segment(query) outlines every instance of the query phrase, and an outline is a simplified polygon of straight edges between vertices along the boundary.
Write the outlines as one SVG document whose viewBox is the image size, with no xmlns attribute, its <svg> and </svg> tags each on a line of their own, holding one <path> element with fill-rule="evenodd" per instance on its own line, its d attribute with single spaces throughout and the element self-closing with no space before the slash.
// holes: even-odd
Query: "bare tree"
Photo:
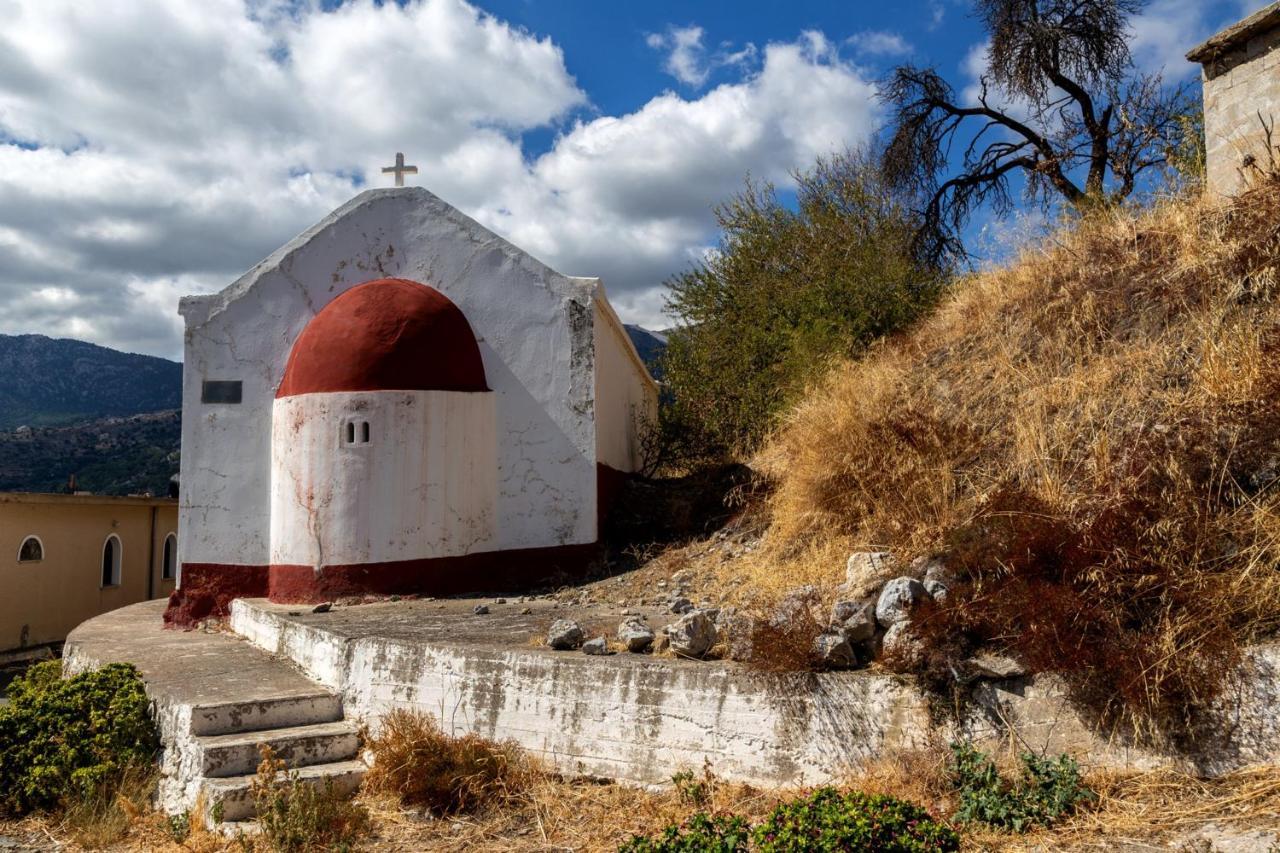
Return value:
<svg viewBox="0 0 1280 853">
<path fill-rule="evenodd" d="M 893 111 L 883 165 L 890 184 L 919 194 L 925 205 L 915 250 L 930 261 L 965 254 L 959 235 L 975 208 L 990 203 L 1001 215 L 1013 207 L 1010 178 L 1017 173 L 1025 177 L 1027 197 L 1045 203 L 1058 197 L 1077 209 L 1116 203 L 1132 195 L 1143 172 L 1165 165 L 1186 124 L 1181 118 L 1193 107 L 1186 86 L 1166 88 L 1160 76 L 1137 73 L 1128 48 L 1128 22 L 1144 0 L 976 0 L 976 9 L 990 36 L 986 68 L 978 83 L 975 100 L 965 103 L 934 69 L 904 65 L 894 70 L 880 95 Z M 959 173 L 944 178 L 956 145 L 964 145 Z"/>
</svg>

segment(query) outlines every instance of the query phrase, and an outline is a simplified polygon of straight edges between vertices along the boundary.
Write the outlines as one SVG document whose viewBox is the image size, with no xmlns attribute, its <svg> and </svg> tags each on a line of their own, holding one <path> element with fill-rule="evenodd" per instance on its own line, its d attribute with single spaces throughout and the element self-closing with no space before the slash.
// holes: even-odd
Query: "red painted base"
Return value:
<svg viewBox="0 0 1280 853">
<path fill-rule="evenodd" d="M 449 595 L 465 593 L 508 592 L 549 582 L 565 583 L 581 577 L 598 552 L 597 544 L 585 544 L 545 548 L 502 551 L 441 558 L 325 567 L 318 573 L 311 566 L 291 565 L 255 566 L 183 563 L 180 587 L 172 593 L 164 618 L 166 627 L 192 628 L 204 618 L 225 616 L 234 597 L 267 597 L 276 603 L 317 603 L 347 596 L 380 595 Z"/>
<path fill-rule="evenodd" d="M 205 618 L 225 616 L 232 600 L 239 597 L 265 597 L 268 593 L 268 566 L 197 563 L 183 563 L 181 571 L 180 586 L 171 593 L 164 617 L 165 627 L 192 628 Z"/>
</svg>

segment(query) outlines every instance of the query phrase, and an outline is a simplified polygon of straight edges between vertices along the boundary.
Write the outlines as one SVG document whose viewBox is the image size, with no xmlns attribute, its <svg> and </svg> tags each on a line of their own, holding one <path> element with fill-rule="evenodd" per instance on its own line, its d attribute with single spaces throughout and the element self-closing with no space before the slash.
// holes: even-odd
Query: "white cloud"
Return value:
<svg viewBox="0 0 1280 853">
<path fill-rule="evenodd" d="M 1202 0 L 1156 0 L 1144 8 L 1141 13 L 1133 18 L 1130 45 L 1138 69 L 1148 73 L 1163 72 L 1165 79 L 1182 81 L 1199 74 L 1199 66 L 1186 60 L 1187 51 L 1221 29 L 1264 6 L 1272 0 L 1238 0 L 1239 14 L 1225 18 L 1216 17 L 1213 9 Z"/>
<path fill-rule="evenodd" d="M 659 283 L 697 257 L 715 237 L 709 206 L 737 189 L 745 172 L 786 183 L 788 170 L 864 137 L 873 124 L 873 87 L 817 32 L 760 50 L 721 45 L 702 67 L 737 66 L 736 78 L 692 100 L 664 92 L 628 115 L 581 117 L 590 104 L 553 41 L 513 27 L 459 0 L 412 0 L 404 5 L 358 0 L 327 11 L 311 0 L 121 0 L 108 4 L 52 0 L 0 0 L 0 213 L 0 331 L 73 335 L 127 349 L 177 357 L 182 341 L 175 299 L 183 293 L 214 291 L 361 188 L 362 177 L 381 184 L 379 169 L 399 149 L 422 170 L 417 181 L 567 273 L 604 276 L 625 320 L 661 324 Z M 520 146 L 522 131 L 549 127 L 562 129 L 551 150 L 532 160 Z"/>
<path fill-rule="evenodd" d="M 901 56 L 911 53 L 913 48 L 900 34 L 884 31 L 864 31 L 851 36 L 848 40 L 855 49 L 864 54 L 876 56 Z"/>
<path fill-rule="evenodd" d="M 736 50 L 731 43 L 723 42 L 715 53 L 709 53 L 703 44 L 704 30 L 701 26 L 691 25 L 686 27 L 670 27 L 666 33 L 653 33 L 646 36 L 646 44 L 653 49 L 668 52 L 663 66 L 665 71 L 682 83 L 696 89 L 705 85 L 715 69 L 727 67 L 744 67 L 755 60 L 757 53 L 755 45 L 749 43 Z"/>
</svg>

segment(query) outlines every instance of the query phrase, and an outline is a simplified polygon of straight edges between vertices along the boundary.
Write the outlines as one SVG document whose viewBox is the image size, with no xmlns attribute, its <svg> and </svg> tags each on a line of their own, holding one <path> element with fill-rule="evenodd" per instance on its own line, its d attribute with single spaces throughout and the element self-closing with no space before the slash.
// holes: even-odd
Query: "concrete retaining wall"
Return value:
<svg viewBox="0 0 1280 853">
<path fill-rule="evenodd" d="M 393 707 L 417 708 L 439 717 L 447 731 L 513 739 L 566 773 L 596 775 L 641 783 L 663 783 L 680 767 L 701 768 L 707 761 L 718 776 L 764 785 L 811 784 L 835 780 L 863 762 L 892 750 L 946 742 L 960 734 L 988 744 L 1013 738 L 1028 750 L 1070 753 L 1087 765 L 1138 768 L 1166 765 L 1217 772 L 1280 756 L 1280 726 L 1275 725 L 1280 649 L 1271 646 L 1254 653 L 1253 662 L 1265 670 L 1265 678 L 1231 698 L 1217 742 L 1208 745 L 1210 757 L 1173 757 L 1127 746 L 1116 738 L 1094 732 L 1073 712 L 1053 678 L 1023 679 L 986 683 L 963 727 L 932 722 L 926 700 L 904 678 L 864 672 L 774 675 L 752 672 L 731 663 L 682 661 L 636 654 L 594 657 L 527 646 L 500 647 L 424 640 L 389 631 L 387 636 L 358 636 L 332 631 L 261 602 L 240 600 L 232 606 L 232 629 L 261 648 L 294 661 L 309 676 L 342 694 L 347 713 L 372 723 Z"/>
</svg>

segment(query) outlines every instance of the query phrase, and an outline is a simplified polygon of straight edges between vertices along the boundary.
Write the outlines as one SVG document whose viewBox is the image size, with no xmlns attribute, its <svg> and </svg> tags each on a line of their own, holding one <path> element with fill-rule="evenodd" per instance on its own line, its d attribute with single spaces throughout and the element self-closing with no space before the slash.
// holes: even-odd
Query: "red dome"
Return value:
<svg viewBox="0 0 1280 853">
<path fill-rule="evenodd" d="M 488 391 L 480 351 L 465 315 L 446 296 L 432 288 L 406 279 L 380 279 L 355 286 L 329 303 L 309 322 L 294 344 L 276 398 L 312 393 L 390 390 Z"/>
</svg>

